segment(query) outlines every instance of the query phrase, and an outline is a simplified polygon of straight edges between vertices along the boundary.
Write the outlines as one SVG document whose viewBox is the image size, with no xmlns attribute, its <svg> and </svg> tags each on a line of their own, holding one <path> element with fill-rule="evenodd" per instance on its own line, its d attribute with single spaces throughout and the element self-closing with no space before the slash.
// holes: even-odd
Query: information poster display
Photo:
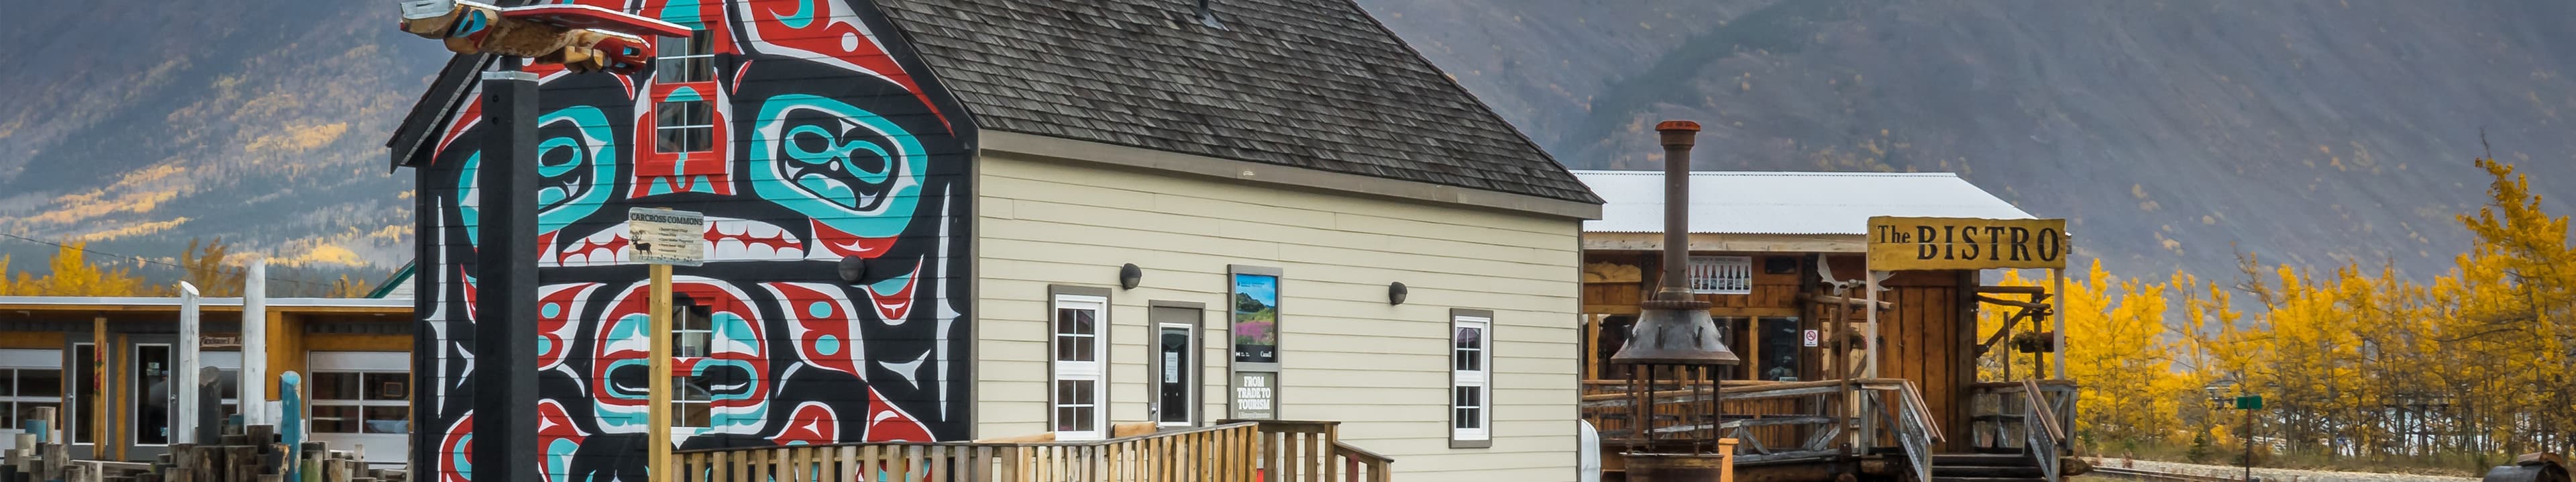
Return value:
<svg viewBox="0 0 2576 482">
<path fill-rule="evenodd" d="M 1241 364 L 1267 364 L 1275 366 L 1279 357 L 1279 275 L 1236 271 L 1232 276 L 1231 329 L 1234 362 Z"/>
</svg>

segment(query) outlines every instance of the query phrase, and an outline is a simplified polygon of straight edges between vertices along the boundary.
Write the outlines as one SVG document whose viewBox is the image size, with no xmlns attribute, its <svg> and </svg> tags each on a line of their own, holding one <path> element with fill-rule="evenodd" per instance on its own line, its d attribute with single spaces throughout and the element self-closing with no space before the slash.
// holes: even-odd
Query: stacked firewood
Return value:
<svg viewBox="0 0 2576 482">
<path fill-rule="evenodd" d="M 133 482 L 403 482 L 403 471 L 370 469 L 358 454 L 363 450 L 330 450 L 323 442 L 304 442 L 292 452 L 272 425 L 249 425 L 239 433 L 223 434 L 211 445 L 176 444 L 154 464 L 151 473 L 138 478 Z"/>
<path fill-rule="evenodd" d="M 173 444 L 153 462 L 143 463 L 71 459 L 71 444 L 62 438 L 54 407 L 39 407 L 22 422 L 23 433 L 15 435 L 15 448 L 0 450 L 0 482 L 406 482 L 402 470 L 370 469 L 360 456 L 363 446 L 350 450 L 331 450 L 323 442 L 303 442 L 292 451 L 273 425 L 228 425 L 220 436 L 207 431 L 200 436 L 215 440 L 210 444 Z"/>
</svg>

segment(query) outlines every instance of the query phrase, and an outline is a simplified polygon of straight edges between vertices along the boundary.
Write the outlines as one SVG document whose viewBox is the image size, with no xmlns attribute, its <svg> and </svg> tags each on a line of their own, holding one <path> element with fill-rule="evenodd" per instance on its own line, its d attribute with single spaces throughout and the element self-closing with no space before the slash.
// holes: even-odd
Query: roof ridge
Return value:
<svg viewBox="0 0 2576 482">
<path fill-rule="evenodd" d="M 1691 176 L 1770 176 L 1793 177 L 1960 177 L 1959 173 L 1953 172 L 1848 172 L 1826 171 L 1698 171 L 1690 171 Z M 1569 171 L 1579 175 L 1642 175 L 1663 176 L 1663 170 L 1578 170 Z"/>
</svg>

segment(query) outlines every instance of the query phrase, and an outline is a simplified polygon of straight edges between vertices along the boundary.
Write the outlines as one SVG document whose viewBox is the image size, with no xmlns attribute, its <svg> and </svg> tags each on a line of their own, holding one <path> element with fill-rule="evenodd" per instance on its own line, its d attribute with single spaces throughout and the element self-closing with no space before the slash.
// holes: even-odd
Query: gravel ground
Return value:
<svg viewBox="0 0 2576 482">
<path fill-rule="evenodd" d="M 2478 478 L 2424 475 L 2357 472 L 2341 472 L 2258 468 L 2254 468 L 2254 475 L 2267 481 L 2298 482 L 2476 482 Z M 2176 473 L 2226 477 L 2242 477 L 2244 469 L 2240 467 L 2190 464 L 2114 458 L 2087 458 L 2096 467 L 2116 467 Z"/>
</svg>

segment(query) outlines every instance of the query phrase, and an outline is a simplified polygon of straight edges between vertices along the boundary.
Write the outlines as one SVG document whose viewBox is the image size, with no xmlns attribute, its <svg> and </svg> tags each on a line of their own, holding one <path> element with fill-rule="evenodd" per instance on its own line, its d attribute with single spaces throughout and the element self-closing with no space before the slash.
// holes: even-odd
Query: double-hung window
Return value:
<svg viewBox="0 0 2576 482">
<path fill-rule="evenodd" d="M 655 152 L 666 153 L 684 153 L 713 151 L 713 112 L 706 93 L 660 101 L 655 108 Z M 714 73 L 711 31 L 700 29 L 687 38 L 660 38 L 657 50 L 655 83 L 664 85 L 712 83 Z"/>
<path fill-rule="evenodd" d="M 1450 389 L 1451 409 L 1451 447 L 1456 448 L 1490 447 L 1493 403 L 1491 383 L 1492 373 L 1491 313 L 1462 311 L 1453 314 L 1449 347 L 1452 382 Z"/>
<path fill-rule="evenodd" d="M 1102 407 L 1106 346 L 1105 333 L 1107 297 L 1060 293 L 1053 296 L 1051 351 L 1052 386 L 1051 419 L 1058 440 L 1079 440 L 1103 438 L 1106 414 Z"/>
<path fill-rule="evenodd" d="M 675 436 L 689 435 L 711 426 L 712 386 L 719 382 L 714 376 L 692 373 L 672 376 L 671 407 L 669 411 Z M 681 366 L 678 359 L 692 359 L 708 357 L 712 330 L 712 309 L 706 306 L 687 305 L 675 308 L 670 354 L 676 359 L 672 366 Z"/>
<path fill-rule="evenodd" d="M 17 428 L 40 407 L 53 407 L 59 409 L 63 401 L 63 371 L 50 365 L 58 363 L 63 353 L 59 350 L 0 350 L 0 372 L 0 424 L 0 428 Z M 58 421 L 67 414 L 57 415 Z"/>
</svg>

